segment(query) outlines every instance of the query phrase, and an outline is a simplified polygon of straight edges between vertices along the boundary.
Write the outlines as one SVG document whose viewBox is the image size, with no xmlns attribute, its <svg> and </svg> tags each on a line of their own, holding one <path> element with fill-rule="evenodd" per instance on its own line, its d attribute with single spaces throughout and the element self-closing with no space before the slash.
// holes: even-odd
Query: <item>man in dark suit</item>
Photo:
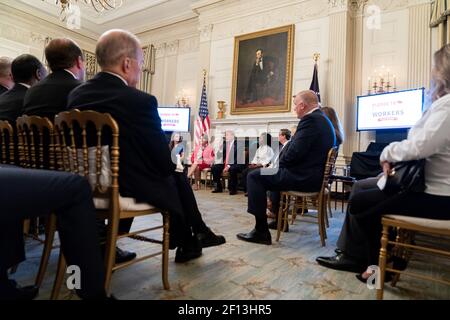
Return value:
<svg viewBox="0 0 450 320">
<path fill-rule="evenodd" d="M 67 107 L 67 99 L 70 92 L 76 87 L 81 84 L 84 79 L 85 67 L 82 50 L 74 41 L 66 38 L 54 39 L 49 43 L 45 49 L 45 56 L 52 73 L 33 87 L 29 89 L 25 96 L 24 103 L 23 114 L 30 115 L 35 115 L 48 118 L 52 121 L 55 115 L 62 111 L 65 111 Z"/>
<path fill-rule="evenodd" d="M 280 159 L 279 168 L 276 173 L 259 169 L 250 173 L 247 180 L 248 188 L 248 212 L 256 217 L 256 228 L 246 235 L 242 233 L 237 235 L 240 240 L 262 244 L 271 245 L 271 237 L 268 226 L 266 212 L 267 203 L 266 196 L 267 191 L 280 191 L 289 190 L 305 192 L 316 192 L 320 190 L 324 174 L 324 170 L 329 150 L 336 144 L 336 138 L 332 124 L 320 110 L 317 95 L 311 90 L 299 92 L 294 101 L 296 114 L 300 120 L 296 133 L 292 139 L 287 150 Z"/>
<path fill-rule="evenodd" d="M 106 299 L 104 287 L 104 263 L 101 255 L 95 220 L 95 212 L 90 185 L 87 180 L 77 175 L 55 171 L 35 170 L 0 165 L 0 204 L 2 208 L 0 212 L 0 225 L 2 229 L 0 233 L 0 300 L 33 300 L 38 293 L 38 288 L 33 286 L 21 288 L 12 280 L 8 279 L 7 270 L 25 260 L 23 229 L 23 219 L 36 217 L 47 216 L 51 213 L 56 213 L 58 221 L 58 228 L 62 249 L 68 265 L 79 266 L 81 273 L 81 289 L 76 291 L 82 299 Z"/>
<path fill-rule="evenodd" d="M 0 95 L 6 92 L 12 88 L 14 84 L 12 77 L 11 71 L 11 67 L 12 59 L 8 57 L 0 57 Z"/>
<path fill-rule="evenodd" d="M 157 109 L 157 101 L 155 97 L 136 89 L 136 85 L 139 81 L 143 62 L 143 53 L 139 39 L 130 33 L 122 30 L 111 30 L 102 35 L 98 42 L 96 50 L 97 59 L 102 71 L 89 81 L 73 90 L 69 96 L 68 107 L 83 110 L 93 110 L 104 113 L 110 113 L 118 123 L 120 131 L 120 173 L 119 177 L 120 193 L 122 197 L 133 197 L 139 202 L 145 202 L 169 211 L 171 216 L 171 248 L 178 247 L 175 262 L 183 262 L 199 257 L 201 253 L 202 246 L 217 245 L 220 239 L 206 227 L 198 211 L 189 204 L 185 204 L 180 195 L 185 185 L 179 186 L 184 180 L 174 178 L 174 174 L 176 165 L 172 162 L 171 155 L 167 141 L 161 126 L 161 121 Z M 131 226 L 132 220 L 122 221 L 120 228 L 121 232 L 128 232 Z"/>
<path fill-rule="evenodd" d="M 24 54 L 13 60 L 11 67 L 12 74 L 15 84 L 13 88 L 0 96 L 0 120 L 8 120 L 11 124 L 15 123 L 16 118 L 22 114 L 23 104 L 24 98 L 27 90 L 46 76 L 47 74 L 46 70 L 40 61 L 35 57 L 28 54 Z"/>
<path fill-rule="evenodd" d="M 238 173 L 242 172 L 245 168 L 245 163 L 243 146 L 239 146 L 235 138 L 234 132 L 228 129 L 225 133 L 225 142 L 222 148 L 222 153 L 216 154 L 215 164 L 211 167 L 211 172 L 213 176 L 214 189 L 211 193 L 219 193 L 223 192 L 221 180 L 223 174 L 228 174 L 229 176 L 228 183 L 229 195 L 237 195 L 238 177 Z"/>
<path fill-rule="evenodd" d="M 280 159 L 283 155 L 288 149 L 290 145 L 291 134 L 290 130 L 286 129 L 281 129 L 278 138 L 281 146 L 278 153 L 275 157 L 273 163 L 268 167 L 271 169 L 278 170 L 280 162 Z M 277 227 L 277 217 L 280 205 L 281 196 L 280 195 L 280 191 L 271 191 L 270 193 L 271 211 L 275 218 L 273 222 L 269 223 L 269 228 L 272 229 Z M 288 224 L 287 229 L 283 231 L 288 231 Z"/>
</svg>

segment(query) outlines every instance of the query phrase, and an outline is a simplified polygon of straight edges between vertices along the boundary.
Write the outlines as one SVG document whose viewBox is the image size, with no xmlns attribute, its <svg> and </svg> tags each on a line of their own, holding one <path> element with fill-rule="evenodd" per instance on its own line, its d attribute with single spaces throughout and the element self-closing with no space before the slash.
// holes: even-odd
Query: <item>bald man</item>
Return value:
<svg viewBox="0 0 450 320">
<path fill-rule="evenodd" d="M 184 262 L 199 257 L 202 252 L 202 248 L 221 244 L 226 241 L 223 237 L 215 235 L 204 223 L 198 210 L 194 194 L 185 175 L 175 175 L 175 168 L 164 132 L 161 127 L 161 121 L 157 108 L 158 104 L 155 97 L 136 89 L 141 73 L 144 58 L 140 42 L 133 34 L 123 30 L 110 30 L 102 35 L 97 43 L 96 52 L 97 59 L 102 71 L 93 78 L 70 93 L 68 107 L 83 110 L 93 110 L 104 113 L 110 113 L 118 123 L 120 131 L 120 169 L 119 182 L 121 197 L 133 197 L 139 202 L 148 203 L 169 211 L 171 216 L 170 234 L 171 238 L 171 248 L 177 247 L 175 262 Z M 121 220 L 120 229 L 123 234 L 129 232 L 132 220 Z"/>
<path fill-rule="evenodd" d="M 75 88 L 81 84 L 84 79 L 85 69 L 85 64 L 82 51 L 78 44 L 71 40 L 66 38 L 58 38 L 51 41 L 45 49 L 45 54 L 49 67 L 52 72 L 50 75 L 28 90 L 25 96 L 24 103 L 23 114 L 30 115 L 35 115 L 48 118 L 53 121 L 55 115 L 62 111 L 67 111 L 67 102 L 69 93 Z"/>
<path fill-rule="evenodd" d="M 0 57 L 0 95 L 11 89 L 14 85 L 14 82 L 12 77 L 11 68 L 12 59 L 8 57 Z"/>
<path fill-rule="evenodd" d="M 272 172 L 259 169 L 251 172 L 247 177 L 248 192 L 248 212 L 255 216 L 256 224 L 252 232 L 237 234 L 238 239 L 259 244 L 272 245 L 266 213 L 267 207 L 267 191 L 277 192 L 282 191 L 318 192 L 321 188 L 325 166 L 329 150 L 336 144 L 336 137 L 332 124 L 324 114 L 320 111 L 318 97 L 313 91 L 301 91 L 294 99 L 295 111 L 300 122 L 295 134 L 291 140 L 289 148 L 282 154 L 279 160 L 279 169 Z"/>
</svg>

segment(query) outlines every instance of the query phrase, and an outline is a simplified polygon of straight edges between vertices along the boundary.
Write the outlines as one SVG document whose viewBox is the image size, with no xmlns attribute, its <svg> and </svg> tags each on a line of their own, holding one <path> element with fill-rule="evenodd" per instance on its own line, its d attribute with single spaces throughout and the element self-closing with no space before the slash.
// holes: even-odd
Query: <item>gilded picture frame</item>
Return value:
<svg viewBox="0 0 450 320">
<path fill-rule="evenodd" d="M 294 50 L 294 39 L 295 25 L 280 27 L 235 37 L 232 90 L 231 107 L 231 115 L 278 113 L 291 112 L 292 92 L 292 85 Z"/>
</svg>

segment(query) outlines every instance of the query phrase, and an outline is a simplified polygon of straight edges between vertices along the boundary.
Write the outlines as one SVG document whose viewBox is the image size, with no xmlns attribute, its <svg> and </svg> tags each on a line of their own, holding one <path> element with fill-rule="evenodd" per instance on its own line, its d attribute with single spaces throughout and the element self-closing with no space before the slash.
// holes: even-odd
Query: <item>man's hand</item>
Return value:
<svg viewBox="0 0 450 320">
<path fill-rule="evenodd" d="M 223 171 L 223 173 L 227 173 L 229 170 L 230 166 L 228 165 L 226 166 L 225 167 Z"/>
<path fill-rule="evenodd" d="M 383 171 L 385 176 L 388 177 L 391 171 L 391 164 L 389 162 L 385 161 L 383 162 L 381 162 L 381 167 L 382 165 Z"/>
</svg>

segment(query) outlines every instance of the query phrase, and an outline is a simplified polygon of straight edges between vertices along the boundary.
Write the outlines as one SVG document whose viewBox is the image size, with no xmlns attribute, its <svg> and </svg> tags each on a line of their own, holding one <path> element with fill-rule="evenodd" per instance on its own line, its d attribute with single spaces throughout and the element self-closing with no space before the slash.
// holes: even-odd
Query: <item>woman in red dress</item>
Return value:
<svg viewBox="0 0 450 320">
<path fill-rule="evenodd" d="M 194 186 L 194 190 L 199 190 L 200 186 L 201 178 L 201 172 L 205 169 L 210 168 L 214 161 L 215 156 L 213 144 L 213 140 L 211 143 L 208 143 L 208 138 L 205 134 L 202 139 L 202 144 L 197 146 L 192 154 L 191 159 L 192 165 L 188 173 L 188 177 L 194 176 L 195 183 Z"/>
</svg>

